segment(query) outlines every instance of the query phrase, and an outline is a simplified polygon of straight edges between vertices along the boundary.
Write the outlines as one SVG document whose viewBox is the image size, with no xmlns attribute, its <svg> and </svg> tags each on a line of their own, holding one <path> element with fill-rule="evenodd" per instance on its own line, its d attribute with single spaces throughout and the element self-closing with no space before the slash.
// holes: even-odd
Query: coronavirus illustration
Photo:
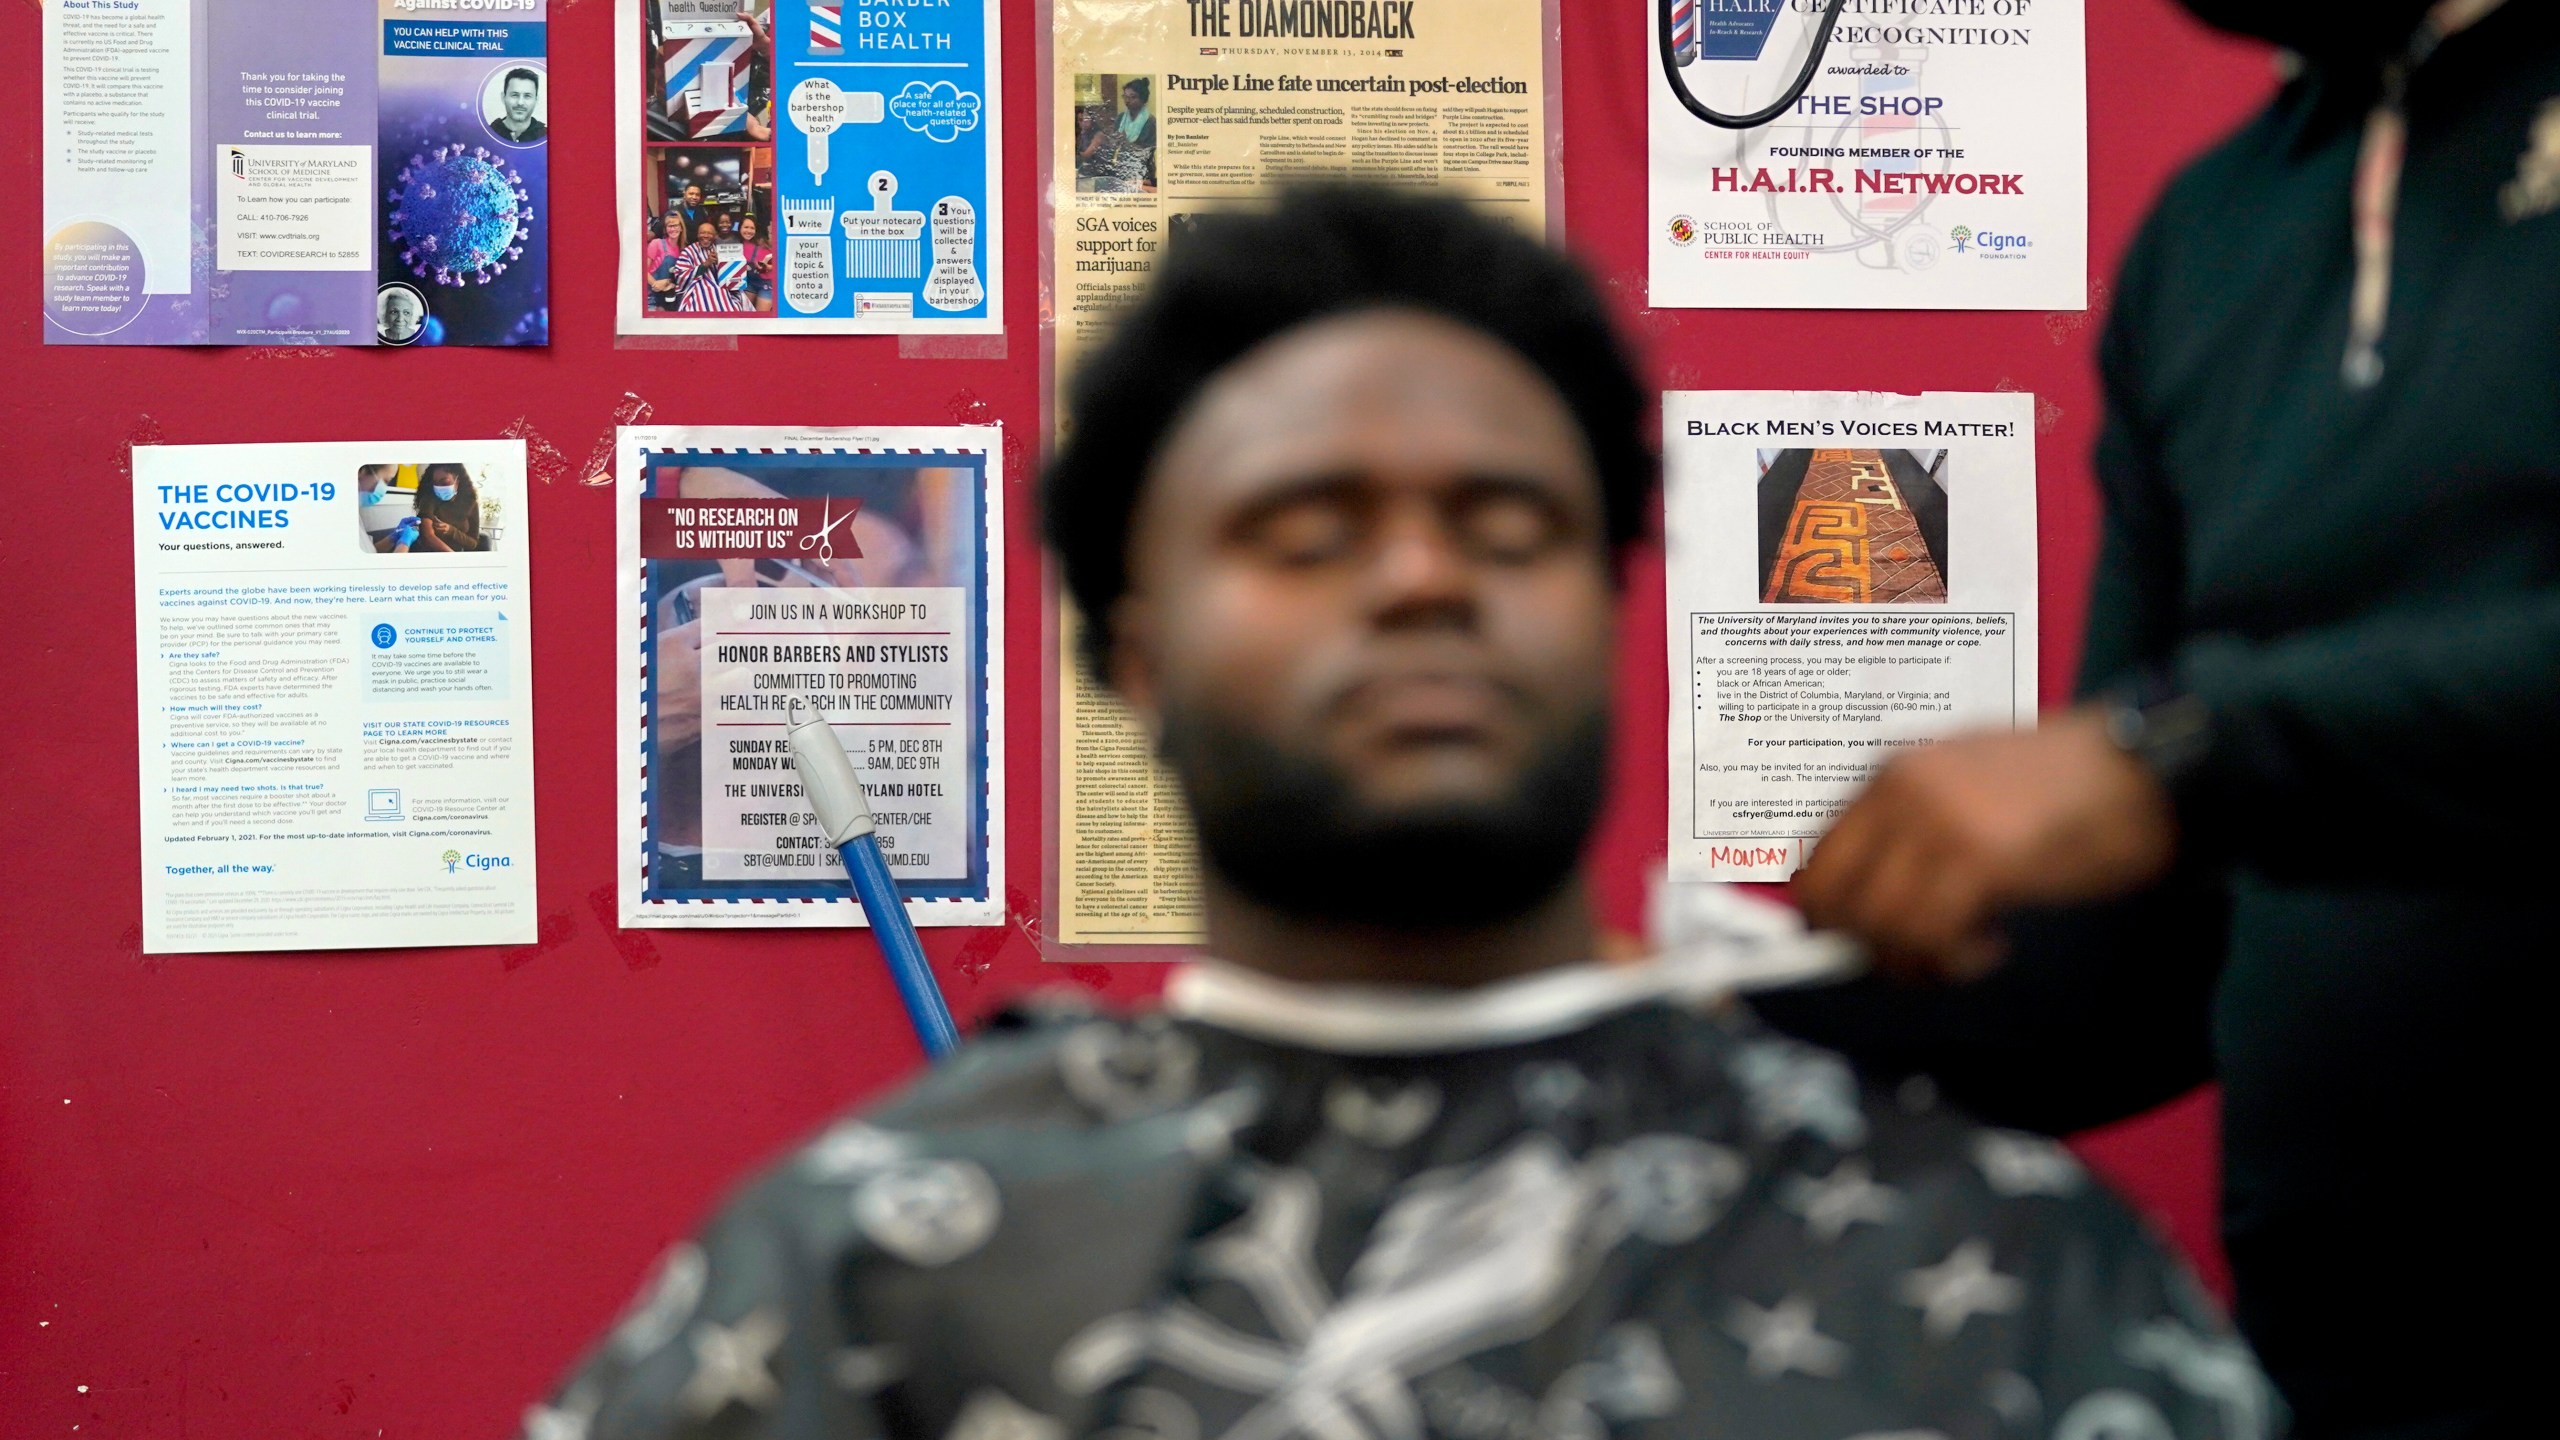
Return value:
<svg viewBox="0 0 2560 1440">
<path fill-rule="evenodd" d="M 513 261 L 522 258 L 533 217 L 529 192 L 520 174 L 509 163 L 484 148 L 453 143 L 419 152 L 401 167 L 388 194 L 390 233 L 400 246 L 401 259 L 417 275 L 443 285 L 488 284 Z"/>
</svg>

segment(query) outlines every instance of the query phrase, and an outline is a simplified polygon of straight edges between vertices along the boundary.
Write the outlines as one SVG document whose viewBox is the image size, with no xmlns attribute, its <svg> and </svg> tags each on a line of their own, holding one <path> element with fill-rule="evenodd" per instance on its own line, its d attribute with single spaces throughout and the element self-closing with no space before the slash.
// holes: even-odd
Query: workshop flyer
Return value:
<svg viewBox="0 0 2560 1440">
<path fill-rule="evenodd" d="M 42 324 L 46 343 L 364 346 L 545 345 L 549 341 L 547 0 L 375 0 L 314 6 L 301 0 L 44 0 Z"/>
<path fill-rule="evenodd" d="M 2018 393 L 1670 392 L 1663 396 L 1670 686 L 1669 871 L 1673 880 L 1781 880 L 1791 875 L 1860 786 L 1897 748 L 1960 730 L 2031 726 L 2037 709 L 2038 587 L 2033 395 Z"/>
<path fill-rule="evenodd" d="M 1002 534 L 1000 426 L 862 430 L 663 428 L 621 430 L 618 487 L 620 605 L 629 622 L 619 662 L 622 731 L 617 873 L 625 925 L 801 926 L 866 924 L 837 851 L 827 843 L 801 793 L 784 722 L 795 699 L 827 719 L 863 782 L 881 850 L 918 926 L 1003 923 L 1002 778 L 1002 585 L 990 538 Z"/>
<path fill-rule="evenodd" d="M 616 0 L 619 198 L 618 331 L 624 335 L 801 333 L 998 335 L 1003 331 L 1000 27 L 996 0 Z"/>
<path fill-rule="evenodd" d="M 522 441 L 137 446 L 132 450 L 143 938 L 146 953 L 519 944 L 537 940 L 528 534 Z"/>
<path fill-rule="evenodd" d="M 2083 309 L 2087 306 L 2088 164 L 2083 0 L 1985 0 L 1958 6 L 1934 0 L 1849 0 L 1806 92 L 1769 123 L 1747 130 L 1720 129 L 1690 112 L 1681 95 L 1729 115 L 1752 113 L 1778 100 L 1801 72 L 1823 8 L 1818 0 L 1670 0 L 1658 62 L 1649 66 L 1649 304 L 1665 308 Z"/>
</svg>

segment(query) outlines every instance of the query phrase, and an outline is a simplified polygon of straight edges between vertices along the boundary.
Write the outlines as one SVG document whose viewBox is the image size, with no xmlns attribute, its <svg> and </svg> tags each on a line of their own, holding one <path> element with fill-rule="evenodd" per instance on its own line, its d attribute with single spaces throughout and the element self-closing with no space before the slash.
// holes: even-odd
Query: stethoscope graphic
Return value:
<svg viewBox="0 0 2560 1440">
<path fill-rule="evenodd" d="M 1743 130 L 1760 127 L 1789 111 L 1809 87 L 1824 60 L 1846 0 L 1827 0 L 1821 22 L 1798 75 L 1777 99 L 1761 109 L 1740 116 L 1723 113 L 1698 100 L 1686 85 L 1680 71 L 1699 56 L 1699 0 L 1659 0 L 1657 40 L 1661 67 L 1672 92 L 1687 111 L 1708 124 L 1724 129 Z"/>
<path fill-rule="evenodd" d="M 1828 0 L 1799 72 L 1778 98 L 1758 110 L 1738 115 L 1721 112 L 1695 98 L 1681 72 L 1700 56 L 1699 0 L 1658 0 L 1657 48 L 1662 71 L 1673 95 L 1690 114 L 1714 127 L 1737 131 L 1756 129 L 1784 115 L 1802 98 L 1826 59 L 1846 0 Z M 1857 215 L 1838 196 L 1831 196 L 1830 207 L 1856 232 L 1847 242 L 1810 247 L 1817 253 L 1853 253 L 1881 243 L 1891 252 L 1894 237 L 1919 220 L 1929 207 L 1925 199 L 1911 210 L 1879 226 Z M 1770 218 L 1777 219 L 1777 199 L 1773 195 L 1768 202 Z M 1944 120 L 1934 122 L 1944 131 Z"/>
<path fill-rule="evenodd" d="M 859 511 L 860 501 L 856 500 L 843 517 L 833 517 L 831 498 L 822 504 L 822 519 L 825 523 L 820 531 L 800 538 L 798 548 L 803 551 L 817 549 L 821 564 L 833 564 L 832 532 L 840 526 L 849 524 Z"/>
</svg>

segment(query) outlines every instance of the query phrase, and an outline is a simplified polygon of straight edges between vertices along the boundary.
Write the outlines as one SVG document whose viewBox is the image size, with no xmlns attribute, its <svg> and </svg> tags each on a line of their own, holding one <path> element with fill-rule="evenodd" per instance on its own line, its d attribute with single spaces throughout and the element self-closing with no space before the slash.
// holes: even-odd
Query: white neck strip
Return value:
<svg viewBox="0 0 2560 1440">
<path fill-rule="evenodd" d="M 1622 965 L 1581 964 L 1536 972 L 1516 979 L 1460 989 L 1349 985 L 1312 985 L 1281 980 L 1214 959 L 1203 959 L 1180 967 L 1167 985 L 1166 1010 L 1177 1016 L 1263 1039 L 1345 1054 L 1407 1054 L 1482 1048 L 1542 1039 L 1580 1029 L 1600 1018 L 1661 997 L 1672 989 L 1658 964 Z"/>
<path fill-rule="evenodd" d="M 1265 1040 L 1342 1054 L 1422 1054 L 1519 1044 L 1574 1032 L 1608 1016 L 1657 1000 L 1704 1007 L 1745 991 L 1838 978 L 1856 972 L 1864 957 L 1838 937 L 1808 934 L 1787 925 L 1759 924 L 1765 933 L 1706 935 L 1656 958 L 1637 964 L 1576 964 L 1469 988 L 1305 984 L 1283 980 L 1208 957 L 1177 967 L 1165 991 L 1165 1010 L 1175 1016 Z"/>
</svg>

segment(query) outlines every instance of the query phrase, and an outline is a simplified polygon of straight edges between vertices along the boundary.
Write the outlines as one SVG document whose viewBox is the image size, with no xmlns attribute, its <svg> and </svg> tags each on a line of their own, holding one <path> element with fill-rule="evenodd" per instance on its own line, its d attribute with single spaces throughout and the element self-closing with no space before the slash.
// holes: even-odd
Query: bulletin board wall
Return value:
<svg viewBox="0 0 2560 1440">
<path fill-rule="evenodd" d="M 1043 965 L 1036 952 L 1040 853 L 1039 562 L 1029 496 L 1040 416 L 1033 4 L 1006 0 L 1007 336 L 1002 358 L 901 358 L 896 339 L 754 338 L 724 350 L 616 347 L 611 0 L 553 0 L 554 346 L 540 351 L 45 349 L 37 319 L 39 132 L 29 107 L 0 149 L 18 220 L 0 239 L 0 408 L 14 455 L 0 512 L 0 569 L 13 583 L 0 640 L 0 821 L 12 842 L 0 928 L 0 1434 L 121 1439 L 498 1436 L 616 1311 L 660 1247 L 689 1230 L 741 1172 L 917 1067 L 919 1052 L 868 940 L 837 932 L 623 932 L 612 924 L 614 515 L 605 472 L 615 423 L 915 424 L 1002 421 L 1007 435 L 1012 923 L 924 937 L 964 1020 L 1037 983 L 1074 983 L 1127 1003 L 1155 990 L 1161 966 Z M 541 939 L 518 948 L 208 957 L 141 954 L 128 445 L 461 437 L 521 435 L 531 452 Z M 2208 37 L 2164 0 L 2088 0 L 2092 310 L 2043 314 L 1649 312 L 1644 305 L 1645 88 L 1654 61 L 1647 0 L 1566 0 L 1561 44 L 1566 232 L 1601 275 L 1666 388 L 2024 390 L 2037 395 L 2046 699 L 2067 689 L 2095 543 L 2093 347 L 2113 271 L 2142 212 L 2176 166 L 2271 88 L 2265 52 Z M 1664 853 L 1666 681 L 1659 549 L 1636 568 L 1625 612 L 1617 779 L 1592 872 L 1611 925 L 1639 930 L 1644 876 Z M 2211 1237 L 2213 1104 L 2205 1094 L 2081 1142 L 2082 1151 L 2219 1278 Z M 39 6 L 0 10 L 0 49 L 11 94 L 39 93 Z"/>
</svg>

